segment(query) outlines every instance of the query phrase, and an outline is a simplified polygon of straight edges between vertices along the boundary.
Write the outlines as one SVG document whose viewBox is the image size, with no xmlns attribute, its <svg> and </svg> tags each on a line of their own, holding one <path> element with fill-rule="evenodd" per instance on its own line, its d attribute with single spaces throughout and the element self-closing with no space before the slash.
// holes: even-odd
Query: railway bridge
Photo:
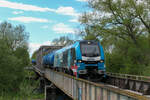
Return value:
<svg viewBox="0 0 150 100">
<path fill-rule="evenodd" d="M 58 88 L 71 98 L 74 100 L 150 100 L 150 77 L 146 77 L 130 75 L 120 74 L 107 73 L 107 81 L 102 83 L 103 82 L 91 82 L 91 81 L 78 78 L 65 74 L 61 72 L 57 72 L 53 70 L 52 70 L 48 67 L 43 67 L 42 62 L 42 58 L 45 53 L 46 55 L 46 52 L 50 52 L 57 49 L 62 48 L 61 46 L 42 46 L 37 52 L 37 56 L 36 63 L 33 67 L 34 72 L 42 79 L 47 80 L 44 82 L 46 100 L 50 100 L 46 97 L 48 96 L 47 90 L 49 89 Z"/>
<path fill-rule="evenodd" d="M 45 85 L 46 88 L 53 84 L 55 86 L 61 90 L 71 98 L 74 100 L 150 100 L 150 99 L 149 95 L 144 95 L 140 93 L 131 91 L 130 90 L 126 90 L 118 88 L 117 87 L 102 83 L 97 83 L 91 82 L 87 80 L 77 78 L 63 73 L 54 71 L 48 68 L 45 69 L 41 71 L 38 67 L 34 67 L 34 69 L 40 76 L 45 78 L 52 83 L 48 85 Z M 47 98 L 46 100 L 48 100 Z"/>
</svg>

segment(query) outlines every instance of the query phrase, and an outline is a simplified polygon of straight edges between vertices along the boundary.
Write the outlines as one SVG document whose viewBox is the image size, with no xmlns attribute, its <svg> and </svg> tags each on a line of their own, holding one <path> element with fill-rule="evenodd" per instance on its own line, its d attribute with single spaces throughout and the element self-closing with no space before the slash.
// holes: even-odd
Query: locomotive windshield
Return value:
<svg viewBox="0 0 150 100">
<path fill-rule="evenodd" d="M 81 48 L 82 56 L 91 57 L 95 57 L 100 56 L 100 49 L 97 42 L 96 43 L 86 42 L 88 43 L 83 43 L 79 44 L 81 45 Z"/>
</svg>

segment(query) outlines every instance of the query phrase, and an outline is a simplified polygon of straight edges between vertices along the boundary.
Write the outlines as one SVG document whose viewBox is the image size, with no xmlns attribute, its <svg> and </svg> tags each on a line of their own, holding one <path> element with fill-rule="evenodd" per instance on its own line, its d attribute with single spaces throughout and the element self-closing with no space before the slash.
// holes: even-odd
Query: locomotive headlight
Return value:
<svg viewBox="0 0 150 100">
<path fill-rule="evenodd" d="M 104 61 L 105 60 L 100 60 L 100 63 L 103 63 Z"/>
<path fill-rule="evenodd" d="M 88 42 L 88 44 L 91 44 L 91 42 Z"/>
<path fill-rule="evenodd" d="M 83 62 L 81 61 L 83 60 L 78 60 L 79 63 Z"/>
</svg>

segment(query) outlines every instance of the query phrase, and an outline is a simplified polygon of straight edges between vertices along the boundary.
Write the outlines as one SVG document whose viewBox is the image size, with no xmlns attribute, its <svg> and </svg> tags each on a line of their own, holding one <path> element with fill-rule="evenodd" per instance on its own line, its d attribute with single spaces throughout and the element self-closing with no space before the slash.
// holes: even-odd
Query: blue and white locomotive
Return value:
<svg viewBox="0 0 150 100">
<path fill-rule="evenodd" d="M 82 41 L 78 41 L 71 45 L 58 50 L 52 52 L 48 54 L 43 57 L 43 63 L 44 65 L 48 65 L 51 68 L 60 71 L 73 75 L 77 77 L 84 78 L 89 78 L 104 77 L 105 75 L 105 67 L 104 63 L 105 61 L 104 56 L 104 52 L 102 47 L 98 41 L 80 40 Z"/>
</svg>

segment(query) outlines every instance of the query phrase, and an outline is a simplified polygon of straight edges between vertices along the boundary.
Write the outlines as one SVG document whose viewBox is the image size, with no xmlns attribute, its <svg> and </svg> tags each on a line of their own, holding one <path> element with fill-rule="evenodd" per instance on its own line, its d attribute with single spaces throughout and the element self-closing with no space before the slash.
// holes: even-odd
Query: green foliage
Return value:
<svg viewBox="0 0 150 100">
<path fill-rule="evenodd" d="M 23 67 L 24 67 L 29 64 L 30 61 L 29 56 L 28 48 L 25 46 L 23 47 L 19 47 L 13 52 L 16 57 L 21 60 L 23 60 L 21 62 L 23 63 Z"/>
<path fill-rule="evenodd" d="M 86 35 L 91 35 L 92 33 L 95 37 L 99 37 L 104 41 L 103 44 L 106 48 L 108 45 L 108 47 L 113 44 L 117 41 L 122 40 L 126 41 L 130 43 L 137 43 L 137 39 L 142 35 L 146 35 L 150 34 L 150 24 L 149 26 L 150 19 L 148 13 L 150 11 L 149 6 L 147 6 L 149 2 L 146 0 L 143 1 L 143 3 L 138 3 L 138 1 L 132 0 L 108 0 L 92 0 L 89 2 L 89 6 L 93 9 L 93 12 L 88 13 L 84 13 L 80 20 L 82 24 L 85 28 L 82 33 L 84 34 L 86 31 Z"/>
<path fill-rule="evenodd" d="M 99 38 L 94 35 L 89 33 L 84 36 L 84 40 L 99 40 L 97 39 Z"/>
<path fill-rule="evenodd" d="M 34 93 L 34 89 L 36 89 L 39 85 L 39 81 L 29 80 L 25 80 L 21 83 L 20 88 L 20 92 L 17 94 L 20 99 L 22 99 L 20 98 L 28 100 L 29 98 L 36 99 L 44 98 L 43 95 L 43 94 Z"/>
<path fill-rule="evenodd" d="M 44 94 L 33 93 L 33 90 L 38 87 L 39 83 L 39 81 L 27 80 L 23 80 L 22 83 L 21 82 L 19 89 L 20 87 L 20 91 L 16 93 L 13 93 L 13 92 L 9 94 L 4 94 L 0 96 L 0 100 L 32 100 L 43 99 L 44 98 Z"/>
<path fill-rule="evenodd" d="M 36 59 L 36 57 L 37 51 L 33 52 L 31 59 Z"/>
<path fill-rule="evenodd" d="M 123 73 L 139 75 L 150 75 L 150 70 L 149 72 L 150 66 L 150 47 L 149 43 L 146 38 L 141 38 L 139 41 L 138 46 L 134 44 L 129 44 L 125 42 L 119 42 L 118 45 L 116 45 L 115 49 L 111 52 L 113 53 L 107 53 L 106 55 L 107 61 L 106 59 L 107 63 L 107 70 L 111 72 Z"/>
<path fill-rule="evenodd" d="M 20 89 L 19 87 L 21 83 L 24 78 L 25 74 L 24 71 L 24 67 L 28 65 L 29 63 L 29 55 L 27 45 L 27 39 L 28 35 L 25 31 L 25 28 L 21 25 L 17 26 L 13 26 L 12 24 L 5 22 L 4 22 L 0 24 L 0 70 L 1 68 L 0 73 L 0 95 L 3 94 L 9 93 L 13 92 L 14 94 L 18 92 Z"/>
</svg>

